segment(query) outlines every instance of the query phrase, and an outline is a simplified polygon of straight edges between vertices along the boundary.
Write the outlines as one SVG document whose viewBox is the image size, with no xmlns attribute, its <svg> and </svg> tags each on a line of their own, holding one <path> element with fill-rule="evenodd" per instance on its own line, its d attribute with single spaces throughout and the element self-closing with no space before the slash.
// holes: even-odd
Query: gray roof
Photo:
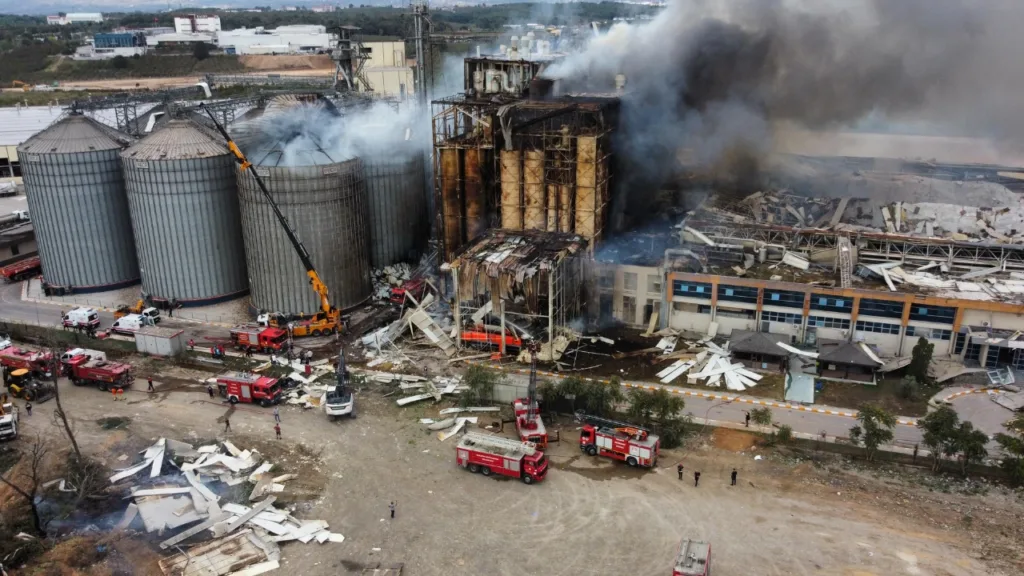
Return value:
<svg viewBox="0 0 1024 576">
<path fill-rule="evenodd" d="M 130 137 L 83 115 L 73 114 L 26 140 L 19 148 L 19 153 L 56 154 L 111 150 L 116 150 L 126 147 L 131 141 Z"/>
<path fill-rule="evenodd" d="M 749 331 L 745 330 L 733 330 L 729 338 L 729 351 L 757 354 L 780 356 L 788 356 L 787 352 L 776 344 L 780 342 L 788 344 L 790 339 L 788 335 Z"/>
<path fill-rule="evenodd" d="M 171 160 L 201 158 L 224 155 L 229 152 L 222 138 L 216 137 L 207 129 L 188 119 L 172 119 L 149 135 L 135 143 L 122 152 L 122 157 L 126 159 L 143 160 Z"/>
<path fill-rule="evenodd" d="M 57 106 L 35 106 L 23 107 L 6 107 L 0 108 L 0 146 L 16 146 L 21 144 L 37 133 L 43 130 L 61 116 L 63 109 Z"/>
<path fill-rule="evenodd" d="M 824 340 L 819 339 L 817 343 L 818 355 L 818 361 L 869 367 L 877 369 L 880 365 L 864 352 L 859 343 L 855 342 Z"/>
</svg>

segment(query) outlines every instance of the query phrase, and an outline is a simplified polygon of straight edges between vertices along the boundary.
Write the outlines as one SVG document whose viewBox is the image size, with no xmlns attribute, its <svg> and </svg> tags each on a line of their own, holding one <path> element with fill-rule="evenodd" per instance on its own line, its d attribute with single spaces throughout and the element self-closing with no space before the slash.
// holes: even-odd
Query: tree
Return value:
<svg viewBox="0 0 1024 576">
<path fill-rule="evenodd" d="M 84 458 L 76 439 L 72 425 L 68 418 L 61 401 L 59 384 L 60 368 L 60 358 L 63 353 L 63 348 L 58 344 L 52 343 L 48 347 L 51 354 L 51 363 L 48 369 L 51 377 L 54 391 L 54 397 L 56 405 L 54 412 L 52 414 L 52 423 L 61 430 L 64 435 L 71 445 L 73 451 L 76 459 L 81 462 Z"/>
<path fill-rule="evenodd" d="M 969 465 L 973 463 L 979 463 L 989 455 L 986 446 L 989 437 L 983 432 L 975 429 L 971 422 L 965 421 L 960 424 L 955 431 L 954 440 L 954 444 L 959 455 L 961 466 L 961 472 L 966 478 Z"/>
<path fill-rule="evenodd" d="M 913 376 L 907 375 L 900 380 L 898 392 L 900 397 L 906 400 L 916 400 L 919 392 L 919 381 Z"/>
<path fill-rule="evenodd" d="M 587 381 L 576 375 L 565 377 L 558 385 L 558 393 L 560 397 L 570 401 L 571 411 L 575 413 L 577 400 L 583 400 L 588 390 Z"/>
<path fill-rule="evenodd" d="M 28 450 L 23 456 L 28 458 L 26 469 L 17 474 L 11 471 L 4 475 L 0 475 L 0 481 L 8 486 L 24 499 L 31 512 L 34 530 L 39 537 L 46 537 L 41 518 L 37 498 L 41 480 L 42 467 L 48 453 L 48 448 L 42 436 L 37 435 Z M 23 481 L 17 483 L 17 476 Z"/>
<path fill-rule="evenodd" d="M 209 45 L 204 42 L 199 42 L 194 45 L 193 52 L 193 57 L 197 60 L 201 61 L 207 59 L 210 55 L 210 49 Z"/>
<path fill-rule="evenodd" d="M 751 410 L 750 415 L 751 420 L 757 425 L 762 426 L 768 426 L 772 425 L 773 419 L 773 415 L 771 409 L 767 407 L 759 407 Z"/>
<path fill-rule="evenodd" d="M 778 427 L 777 433 L 773 433 L 777 442 L 784 444 L 788 443 L 792 439 L 792 435 L 793 431 L 791 426 L 783 424 Z"/>
<path fill-rule="evenodd" d="M 679 445 L 684 435 L 689 419 L 681 414 L 685 407 L 685 403 L 682 398 L 663 389 L 652 391 L 634 389 L 630 391 L 627 413 L 632 422 L 646 428 L 651 428 L 660 435 L 662 448 L 672 448 Z"/>
<path fill-rule="evenodd" d="M 475 365 L 471 365 L 466 371 L 463 378 L 463 384 L 469 388 L 460 395 L 459 403 L 463 407 L 467 407 L 490 403 L 492 399 L 494 386 L 504 380 L 503 375 L 490 369 Z"/>
<path fill-rule="evenodd" d="M 612 382 L 607 384 L 594 380 L 587 382 L 584 392 L 583 405 L 587 413 L 598 416 L 609 416 L 614 410 L 616 405 L 621 403 L 626 399 L 621 386 L 617 378 L 613 378 Z"/>
<path fill-rule="evenodd" d="M 893 431 L 896 425 L 896 416 L 873 404 L 865 404 L 860 409 L 856 418 L 861 424 L 850 428 L 850 437 L 854 444 L 864 446 L 867 460 L 872 461 L 880 445 L 891 442 L 894 436 Z"/>
<path fill-rule="evenodd" d="M 932 471 L 937 471 L 941 465 L 942 455 L 948 451 L 948 447 L 953 443 L 959 423 L 959 417 L 955 410 L 948 406 L 943 406 L 929 413 L 917 422 L 917 426 L 923 433 L 922 443 L 928 448 L 932 456 Z"/>
<path fill-rule="evenodd" d="M 1004 452 L 1001 466 L 1007 473 L 1012 483 L 1016 486 L 1024 486 L 1024 414 L 1018 414 L 1015 418 L 1004 425 L 1012 434 L 998 433 L 995 439 Z"/>
<path fill-rule="evenodd" d="M 918 383 L 927 383 L 932 382 L 928 373 L 928 369 L 931 362 L 934 348 L 933 344 L 929 343 L 927 339 L 921 336 L 912 351 L 912 359 L 906 370 L 906 374 L 915 378 Z"/>
<path fill-rule="evenodd" d="M 129 60 L 123 56 L 119 55 L 113 58 L 111 62 L 112 66 L 116 69 L 124 69 L 128 68 L 129 64 Z"/>
</svg>

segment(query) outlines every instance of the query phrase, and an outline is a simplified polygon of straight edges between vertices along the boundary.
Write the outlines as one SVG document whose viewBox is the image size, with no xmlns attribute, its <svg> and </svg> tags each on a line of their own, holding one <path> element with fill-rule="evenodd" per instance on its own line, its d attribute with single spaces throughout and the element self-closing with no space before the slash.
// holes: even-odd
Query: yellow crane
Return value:
<svg viewBox="0 0 1024 576">
<path fill-rule="evenodd" d="M 296 337 L 315 336 L 337 333 L 342 328 L 341 311 L 330 303 L 328 289 L 316 269 L 306 248 L 298 238 L 262 180 L 244 154 L 209 109 L 201 105 L 217 129 L 225 139 L 229 150 L 234 156 L 243 172 L 250 172 L 266 200 L 269 204 L 304 266 L 311 286 L 320 298 L 320 311 L 310 318 L 292 323 L 292 335 Z M 280 326 L 284 323 L 279 314 L 271 314 L 268 323 L 272 326 Z"/>
</svg>

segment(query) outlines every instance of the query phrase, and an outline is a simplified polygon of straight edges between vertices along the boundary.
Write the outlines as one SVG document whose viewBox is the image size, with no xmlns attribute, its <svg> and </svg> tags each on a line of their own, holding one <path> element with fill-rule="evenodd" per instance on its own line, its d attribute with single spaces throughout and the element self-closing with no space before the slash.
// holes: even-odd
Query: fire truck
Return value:
<svg viewBox="0 0 1024 576">
<path fill-rule="evenodd" d="M 232 372 L 220 376 L 216 379 L 220 395 L 228 400 L 231 404 L 242 403 L 258 403 L 264 407 L 279 403 L 282 399 L 282 387 L 278 379 L 245 372 Z"/>
<path fill-rule="evenodd" d="M 41 265 L 40 258 L 36 256 L 9 264 L 0 269 L 0 275 L 8 282 L 14 282 L 22 280 L 29 277 L 35 276 L 41 273 Z"/>
<path fill-rule="evenodd" d="M 546 456 L 532 443 L 519 441 L 499 436 L 475 432 L 467 432 L 460 440 L 456 448 L 457 464 L 474 473 L 480 473 L 486 476 L 497 474 L 521 479 L 526 485 L 544 480 L 548 466 Z"/>
<path fill-rule="evenodd" d="M 660 441 L 658 436 L 650 433 L 647 429 L 627 423 L 588 415 L 580 411 L 575 414 L 575 420 L 583 425 L 580 437 L 580 450 L 592 456 L 600 455 L 626 462 L 629 466 L 653 467 L 656 463 L 660 447 Z"/>
<path fill-rule="evenodd" d="M 675 565 L 673 569 L 672 576 L 711 576 L 710 564 L 711 560 L 710 545 L 708 542 L 684 539 L 681 544 L 679 552 L 675 561 Z"/>
<path fill-rule="evenodd" d="M 536 366 L 537 344 L 532 342 L 529 349 L 531 353 L 531 369 L 529 379 L 527 398 L 521 398 L 513 401 L 513 408 L 517 433 L 523 442 L 532 442 L 542 450 L 547 448 L 548 436 L 545 426 L 539 414 L 539 405 L 536 397 L 537 381 L 537 371 Z"/>
<path fill-rule="evenodd" d="M 0 351 L 0 365 L 4 366 L 8 371 L 19 369 L 25 369 L 38 376 L 46 375 L 52 358 L 51 352 L 38 352 L 11 346 Z"/>
<path fill-rule="evenodd" d="M 274 352 L 282 352 L 288 349 L 289 344 L 287 330 L 275 327 L 262 327 L 251 325 L 243 325 L 230 329 L 230 337 L 236 348 L 245 349 L 267 353 Z"/>
<path fill-rule="evenodd" d="M 62 362 L 62 370 L 64 375 L 69 378 L 72 384 L 76 386 L 97 386 L 100 390 L 105 392 L 112 388 L 131 388 L 134 380 L 131 364 L 112 362 L 93 358 L 87 354 L 79 354 Z"/>
</svg>

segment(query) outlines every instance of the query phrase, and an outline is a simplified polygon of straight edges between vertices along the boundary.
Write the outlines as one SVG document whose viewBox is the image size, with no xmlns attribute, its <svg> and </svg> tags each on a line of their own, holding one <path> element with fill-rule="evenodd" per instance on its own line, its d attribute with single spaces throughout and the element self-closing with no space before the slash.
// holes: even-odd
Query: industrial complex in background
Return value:
<svg viewBox="0 0 1024 576">
<path fill-rule="evenodd" d="M 721 187 L 680 149 L 673 181 L 657 192 L 649 217 L 617 222 L 612 209 L 630 170 L 616 147 L 629 71 L 601 90 L 566 94 L 544 72 L 562 57 L 557 38 L 538 29 L 464 59 L 462 91 L 425 101 L 424 70 L 406 64 L 404 42 L 359 43 L 348 29 L 329 33 L 321 27 L 284 27 L 274 31 L 222 31 L 217 18 L 177 18 L 173 32 L 96 34 L 95 49 L 144 50 L 167 39 L 199 37 L 240 54 L 263 50 L 330 52 L 344 65 L 335 87 L 207 102 L 233 134 L 272 129 L 274 118 L 316 109 L 338 119 L 360 114 L 383 96 L 418 92 L 423 119 L 400 128 L 409 140 L 430 131 L 415 153 L 338 156 L 315 146 L 295 155 L 289 141 L 247 152 L 330 289 L 331 305 L 349 312 L 390 293 L 373 286 L 382 271 L 404 262 L 435 278 L 434 307 L 374 333 L 375 346 L 397 339 L 413 323 L 450 355 L 461 346 L 483 345 L 509 355 L 537 342 L 541 361 L 558 362 L 573 341 L 612 325 L 635 328 L 670 350 L 688 340 L 732 342 L 717 350 L 741 360 L 752 371 L 777 371 L 795 358 L 811 359 L 813 379 L 869 384 L 908 364 L 912 347 L 922 338 L 935 345 L 934 374 L 939 381 L 986 368 L 994 382 L 1013 378 L 1008 369 L 1024 369 L 1024 207 L 1019 200 L 1024 160 L 978 140 L 869 133 L 780 133 L 763 181 L 749 190 Z M 93 105 L 67 111 L 22 109 L 20 140 L 0 142 L 2 176 L 24 182 L 47 294 L 101 293 L 139 284 L 146 303 L 160 307 L 199 307 L 243 298 L 253 314 L 271 312 L 299 318 L 317 313 L 320 301 L 254 178 L 237 168 L 229 149 L 194 103 L 134 107 Z M 694 363 L 672 376 L 709 374 L 717 369 Z M 752 381 L 742 375 L 713 383 L 741 390 Z M 401 80 L 376 77 L 374 71 L 400 71 Z"/>
</svg>

